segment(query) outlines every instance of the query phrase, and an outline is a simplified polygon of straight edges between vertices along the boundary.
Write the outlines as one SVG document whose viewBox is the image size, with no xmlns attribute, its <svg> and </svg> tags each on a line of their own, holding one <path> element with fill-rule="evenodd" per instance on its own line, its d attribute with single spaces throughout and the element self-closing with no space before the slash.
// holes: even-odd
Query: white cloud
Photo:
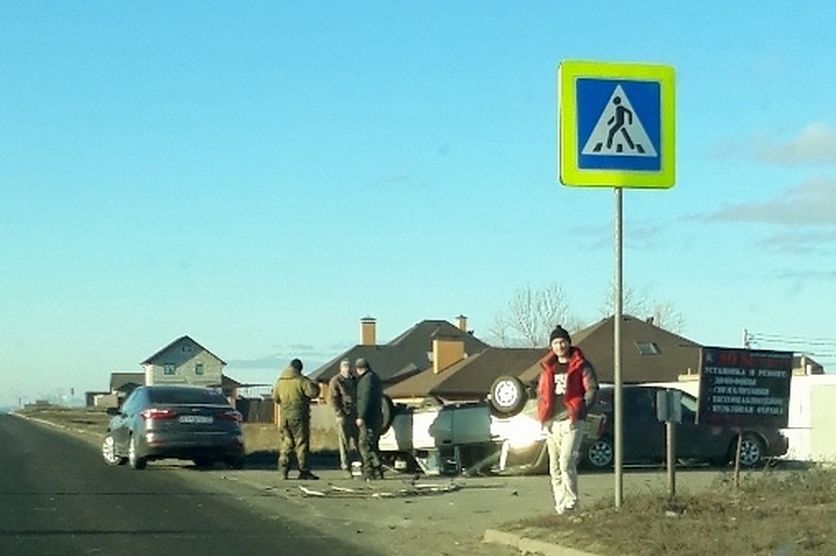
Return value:
<svg viewBox="0 0 836 556">
<path fill-rule="evenodd" d="M 711 150 L 712 155 L 721 158 L 743 158 L 759 160 L 770 164 L 783 166 L 818 165 L 836 165 L 836 127 L 823 122 L 814 122 L 809 124 L 794 136 L 788 138 L 777 136 L 773 133 L 768 135 L 762 134 L 744 141 L 731 141 L 715 145 Z"/>
<path fill-rule="evenodd" d="M 836 178 L 818 177 L 809 179 L 781 195 L 771 199 L 730 205 L 707 215 L 710 221 L 766 224 L 772 225 L 802 227 L 821 226 L 836 226 L 836 210 L 832 207 L 836 206 Z"/>
<path fill-rule="evenodd" d="M 627 247 L 634 249 L 641 249 L 657 247 L 664 238 L 664 227 L 657 223 L 644 222 L 632 220 L 624 224 L 624 240 Z M 612 249 L 614 245 L 614 223 L 605 224 L 590 224 L 572 227 L 568 230 L 576 237 L 578 242 L 586 248 L 591 250 Z"/>
<path fill-rule="evenodd" d="M 777 277 L 783 280 L 801 281 L 802 280 L 818 280 L 826 282 L 831 282 L 836 279 L 836 270 L 820 269 L 783 269 L 777 273 Z"/>
<path fill-rule="evenodd" d="M 760 145 L 756 146 L 755 154 L 758 159 L 774 164 L 790 166 L 808 164 L 836 164 L 836 127 L 820 122 L 816 122 L 808 125 L 797 135 L 788 141 L 778 142 L 767 141 Z"/>
</svg>

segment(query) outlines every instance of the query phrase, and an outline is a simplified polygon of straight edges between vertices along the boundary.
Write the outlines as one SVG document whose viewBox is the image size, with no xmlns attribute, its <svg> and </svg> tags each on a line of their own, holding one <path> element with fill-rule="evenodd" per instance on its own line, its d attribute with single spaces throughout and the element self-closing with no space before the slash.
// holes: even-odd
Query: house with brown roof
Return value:
<svg viewBox="0 0 836 556">
<path fill-rule="evenodd" d="M 622 383 L 674 382 L 687 375 L 698 375 L 700 363 L 700 344 L 656 326 L 651 321 L 623 315 L 621 329 L 622 360 Z M 572 343 L 581 349 L 594 368 L 600 382 L 614 382 L 614 356 L 613 351 L 614 317 L 608 317 L 572 335 Z M 524 382 L 537 381 L 541 367 L 535 364 L 518 377 Z"/>
<path fill-rule="evenodd" d="M 466 358 L 462 358 L 448 366 L 440 368 L 430 368 L 388 388 L 385 393 L 394 400 L 405 403 L 416 403 L 429 398 L 443 402 L 472 401 L 484 399 L 488 393 L 494 380 L 503 375 L 519 375 L 545 355 L 546 348 L 504 348 L 490 347 L 481 352 Z"/>
<path fill-rule="evenodd" d="M 429 398 L 445 402 L 476 401 L 486 397 L 494 380 L 501 375 L 517 376 L 526 384 L 536 384 L 541 370 L 539 360 L 549 351 L 544 347 L 531 349 L 503 348 L 489 348 L 467 358 L 460 358 L 450 365 L 428 369 L 386 389 L 386 394 L 395 400 L 407 403 L 416 403 Z M 700 345 L 688 339 L 655 326 L 650 322 L 624 315 L 622 323 L 622 374 L 624 383 L 662 382 L 677 381 L 681 375 L 695 374 L 699 372 Z M 613 318 L 609 317 L 572 335 L 573 344 L 581 349 L 593 365 L 601 382 L 613 382 Z"/>
<path fill-rule="evenodd" d="M 187 335 L 175 340 L 161 349 L 141 363 L 145 371 L 145 385 L 169 384 L 174 385 L 188 385 L 210 387 L 222 387 L 222 371 L 226 363 L 214 354 Z"/>
<path fill-rule="evenodd" d="M 380 377 L 384 385 L 392 385 L 432 367 L 440 361 L 446 366 L 466 357 L 474 355 L 488 348 L 488 344 L 480 340 L 467 330 L 467 318 L 459 315 L 456 326 L 445 320 L 424 320 L 417 323 L 386 344 L 377 344 L 376 318 L 368 317 L 361 319 L 361 343 L 338 355 L 311 373 L 310 378 L 321 384 L 327 384 L 331 378 L 339 372 L 339 364 L 342 359 L 346 358 L 353 362 L 358 358 L 365 358 Z M 448 349 L 460 350 L 461 356 L 457 355 L 458 351 L 448 355 Z M 452 344 L 445 340 L 453 340 Z"/>
</svg>

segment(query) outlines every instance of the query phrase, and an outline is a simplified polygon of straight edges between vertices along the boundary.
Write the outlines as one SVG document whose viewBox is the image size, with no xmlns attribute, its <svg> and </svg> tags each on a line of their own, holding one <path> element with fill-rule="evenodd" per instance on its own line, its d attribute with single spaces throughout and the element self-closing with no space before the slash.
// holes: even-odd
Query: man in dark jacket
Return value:
<svg viewBox="0 0 836 556">
<path fill-rule="evenodd" d="M 585 358 L 581 350 L 571 345 L 571 337 L 564 328 L 558 326 L 550 333 L 550 352 L 540 361 L 541 371 L 538 386 L 538 418 L 546 432 L 546 440 L 549 456 L 549 468 L 556 512 L 560 514 L 575 510 L 578 504 L 577 465 L 580 447 L 585 431 L 585 420 L 588 408 L 594 404 L 598 388 L 597 378 L 593 367 Z"/>
<path fill-rule="evenodd" d="M 310 440 L 310 404 L 312 400 L 317 398 L 320 390 L 318 385 L 300 373 L 304 367 L 300 359 L 293 359 L 277 380 L 273 390 L 273 400 L 280 405 L 280 418 L 279 425 L 282 438 L 280 447 L 279 468 L 284 479 L 288 478 L 290 459 L 290 453 L 295 451 L 300 480 L 315 480 L 319 478 L 311 472 L 308 463 Z"/>
<path fill-rule="evenodd" d="M 349 359 L 343 359 L 340 363 L 339 373 L 332 378 L 329 383 L 328 398 L 329 404 L 335 412 L 340 452 L 341 468 L 348 473 L 349 478 L 353 478 L 351 471 L 351 455 L 352 446 L 357 449 L 358 445 L 356 421 L 357 417 L 356 408 L 356 387 L 355 380 Z"/>
<path fill-rule="evenodd" d="M 378 444 L 382 426 L 382 386 L 379 377 L 370 367 L 366 359 L 360 358 L 355 362 L 355 368 L 358 376 L 357 381 L 357 417 L 356 422 L 358 429 L 359 450 L 362 458 L 364 476 L 366 480 L 383 479 L 383 472 L 379 452 Z"/>
</svg>

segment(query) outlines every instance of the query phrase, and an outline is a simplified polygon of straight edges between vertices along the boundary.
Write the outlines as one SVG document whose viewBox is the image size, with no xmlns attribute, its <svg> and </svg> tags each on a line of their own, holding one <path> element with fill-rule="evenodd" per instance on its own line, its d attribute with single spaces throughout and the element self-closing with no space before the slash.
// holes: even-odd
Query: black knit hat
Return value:
<svg viewBox="0 0 836 556">
<path fill-rule="evenodd" d="M 301 372 L 303 369 L 303 364 L 301 360 L 297 358 L 295 358 L 290 362 L 290 366 Z"/>
<path fill-rule="evenodd" d="M 560 338 L 566 339 L 569 344 L 571 344 L 571 337 L 568 331 L 561 326 L 557 325 L 550 334 L 549 341 L 550 345 L 555 339 Z"/>
<path fill-rule="evenodd" d="M 368 369 L 369 365 L 366 359 L 361 357 L 362 358 L 358 358 L 355 362 L 355 368 L 360 369 Z"/>
</svg>

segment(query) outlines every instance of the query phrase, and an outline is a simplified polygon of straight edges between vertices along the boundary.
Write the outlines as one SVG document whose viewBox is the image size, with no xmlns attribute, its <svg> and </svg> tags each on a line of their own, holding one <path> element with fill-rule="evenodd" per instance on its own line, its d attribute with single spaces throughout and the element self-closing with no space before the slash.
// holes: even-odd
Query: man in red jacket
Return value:
<svg viewBox="0 0 836 556">
<path fill-rule="evenodd" d="M 577 466 L 580 446 L 584 434 L 587 409 L 593 405 L 598 389 L 597 378 L 593 367 L 585 358 L 581 350 L 571 345 L 571 337 L 565 329 L 558 325 L 550 334 L 550 352 L 540 361 L 541 371 L 538 386 L 538 418 L 545 429 L 552 489 L 555 503 L 555 511 L 559 514 L 576 510 L 578 503 Z"/>
</svg>

